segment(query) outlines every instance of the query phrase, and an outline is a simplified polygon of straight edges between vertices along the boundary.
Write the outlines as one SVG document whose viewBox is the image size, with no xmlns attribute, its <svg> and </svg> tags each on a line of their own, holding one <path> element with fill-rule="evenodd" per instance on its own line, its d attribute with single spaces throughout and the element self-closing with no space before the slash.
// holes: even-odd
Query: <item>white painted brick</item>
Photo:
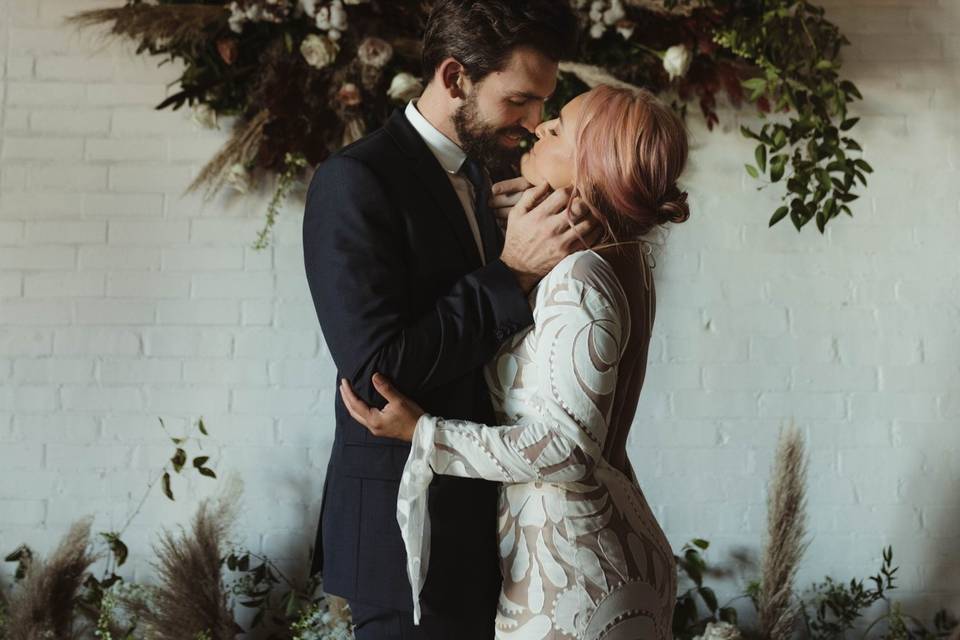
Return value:
<svg viewBox="0 0 960 640">
<path fill-rule="evenodd" d="M 144 409 L 143 393 L 139 388 L 113 386 L 109 387 L 89 386 L 63 386 L 60 392 L 64 409 L 71 411 L 118 412 L 140 411 Z"/>
<path fill-rule="evenodd" d="M 155 139 L 88 139 L 85 146 L 84 157 L 89 160 L 96 161 L 143 161 L 147 160 L 158 161 L 165 157 L 165 150 L 162 142 Z"/>
<path fill-rule="evenodd" d="M 0 328 L 0 352 L 7 356 L 30 355 L 32 356 L 50 354 L 53 346 L 53 337 L 52 332 L 45 330 L 39 330 L 27 328 L 13 328 L 4 326 Z"/>
<path fill-rule="evenodd" d="M 839 393 L 789 391 L 791 392 L 775 392 L 763 393 L 759 400 L 759 415 L 763 417 L 773 417 L 807 419 L 840 419 L 846 417 L 846 411 L 843 394 Z"/>
<path fill-rule="evenodd" d="M 163 205 L 163 196 L 158 194 L 88 194 L 84 195 L 83 211 L 86 216 L 94 216 L 119 217 L 126 216 L 151 217 L 160 217 Z"/>
<path fill-rule="evenodd" d="M 35 110 L 30 113 L 29 124 L 31 131 L 47 134 L 59 134 L 77 136 L 84 136 L 102 134 L 106 134 L 109 129 L 110 116 L 109 111 L 105 110 L 96 111 L 91 109 L 77 110 L 58 109 L 60 110 Z M 91 140 L 87 140 L 88 150 Z"/>
<path fill-rule="evenodd" d="M 189 277 L 185 275 L 176 275 L 157 273 L 125 271 L 126 272 L 110 273 L 107 279 L 107 291 L 109 296 L 114 297 L 171 298 L 183 298 L 189 294 Z"/>
<path fill-rule="evenodd" d="M 193 276 L 192 295 L 197 298 L 271 298 L 275 290 L 273 273 L 216 273 L 214 274 L 201 274 Z"/>
<path fill-rule="evenodd" d="M 9 298 L 20 297 L 22 292 L 22 278 L 20 274 L 16 273 L 0 273 L 0 297 L 5 298 Z M 4 301 L 0 300 L 0 306 Z"/>
<path fill-rule="evenodd" d="M 878 371 L 876 367 L 866 366 L 847 366 L 836 363 L 829 364 L 806 364 L 795 367 L 793 371 L 793 381 L 792 388 L 803 391 L 811 391 L 834 392 L 838 390 L 863 391 L 874 391 L 878 389 Z"/>
<path fill-rule="evenodd" d="M 131 270 L 136 271 L 159 270 L 161 263 L 161 252 L 159 248 L 100 246 L 80 246 L 79 251 L 78 264 L 80 270 L 103 270 L 118 271 Z"/>
<path fill-rule="evenodd" d="M 164 135 L 182 133 L 189 125 L 188 108 L 175 112 L 167 110 L 157 111 L 146 111 L 142 109 L 135 109 L 117 108 L 113 113 L 111 132 L 116 136 L 121 136 Z M 144 116 L 149 114 L 149 118 Z"/>
<path fill-rule="evenodd" d="M 44 520 L 46 505 L 44 500 L 0 499 L 0 521 L 10 525 L 23 525 L 36 526 L 41 524 Z"/>
<path fill-rule="evenodd" d="M 85 92 L 84 84 L 59 82 L 53 83 L 38 83 L 30 81 L 7 82 L 7 104 L 15 106 L 41 106 L 45 107 L 56 106 L 74 106 L 83 100 Z"/>
<path fill-rule="evenodd" d="M 156 303 L 151 300 L 104 298 L 79 299 L 76 304 L 77 310 L 77 324 L 82 325 L 148 325 L 153 324 L 156 316 Z"/>
<path fill-rule="evenodd" d="M 45 165 L 30 168 L 28 178 L 30 187 L 34 188 L 73 192 L 80 191 L 94 191 L 106 189 L 107 183 L 107 168 L 88 165 Z"/>
<path fill-rule="evenodd" d="M 254 241 L 257 233 L 262 227 L 263 221 L 259 219 L 253 220 L 244 220 L 217 218 L 215 219 L 196 219 L 191 221 L 191 242 L 197 245 L 223 245 L 230 246 L 245 245 Z"/>
<path fill-rule="evenodd" d="M 167 246 L 187 241 L 188 227 L 185 222 L 177 221 L 140 221 L 110 220 L 108 228 L 108 243 L 122 246 L 139 245 L 152 245 Z"/>
<path fill-rule="evenodd" d="M 88 383 L 92 381 L 94 376 L 95 363 L 92 359 L 76 358 L 22 358 L 15 361 L 13 377 L 15 381 L 30 384 L 57 383 Z"/>
<path fill-rule="evenodd" d="M 314 412 L 318 406 L 318 392 L 314 389 L 281 388 L 277 389 L 249 388 L 235 388 L 231 393 L 231 407 L 233 411 L 244 414 L 291 415 L 302 415 Z"/>
<path fill-rule="evenodd" d="M 314 329 L 319 326 L 315 309 L 313 303 L 309 301 L 282 301 L 277 307 L 278 326 L 283 328 L 306 329 Z"/>
<path fill-rule="evenodd" d="M 78 160 L 82 157 L 83 149 L 83 139 L 62 139 L 31 137 L 19 137 L 5 136 L 0 158 L 4 160 Z"/>
<path fill-rule="evenodd" d="M 196 357 L 200 356 L 219 357 L 230 356 L 233 344 L 233 336 L 221 330 L 207 330 L 188 328 L 165 327 L 146 331 L 144 337 L 146 355 L 162 357 L 173 356 Z"/>
<path fill-rule="evenodd" d="M 70 324 L 73 316 L 71 302 L 57 299 L 47 300 L 37 300 L 19 299 L 17 300 L 0 300 L 0 325 L 15 326 L 53 326 Z"/>
<path fill-rule="evenodd" d="M 336 369 L 327 358 L 306 360 L 298 359 L 287 359 L 270 364 L 270 380 L 281 387 L 309 387 L 315 389 L 323 387 L 333 388 L 336 383 Z"/>
<path fill-rule="evenodd" d="M 114 358 L 104 360 L 100 366 L 100 380 L 105 384 L 126 383 L 166 383 L 177 382 L 181 380 L 181 364 L 179 360 L 173 359 L 123 359 Z"/>
<path fill-rule="evenodd" d="M 188 167 L 171 167 L 164 165 L 124 165 L 114 165 L 109 168 L 110 173 L 109 186 L 111 190 L 119 192 L 154 193 L 174 192 L 179 193 L 187 187 L 193 179 L 192 170 Z"/>
<path fill-rule="evenodd" d="M 867 418 L 882 419 L 930 420 L 937 417 L 937 407 L 936 396 L 930 393 L 916 392 L 904 392 L 898 393 L 890 392 L 868 393 L 855 392 L 850 394 L 851 419 L 863 419 Z"/>
<path fill-rule="evenodd" d="M 199 272 L 227 270 L 240 270 L 243 266 L 243 250 L 235 247 L 187 247 L 183 248 L 176 248 L 162 249 L 162 262 L 164 271 L 176 271 Z"/>
<path fill-rule="evenodd" d="M 237 326 L 240 316 L 239 303 L 222 300 L 201 300 L 179 299 L 177 300 L 166 300 L 158 302 L 158 320 L 159 324 L 176 325 L 218 325 Z"/>
<path fill-rule="evenodd" d="M 755 363 L 745 363 L 743 364 L 715 364 L 705 365 L 703 369 L 704 381 L 704 388 L 709 391 L 777 391 L 786 390 L 790 384 L 790 371 L 788 367 L 781 365 L 762 365 Z"/>
<path fill-rule="evenodd" d="M 50 217 L 67 218 L 75 215 L 80 211 L 76 194 L 58 193 L 45 193 L 37 191 L 32 191 L 28 193 L 4 193 L 4 197 L 0 201 L 0 216 L 10 218 L 20 218 L 32 221 L 42 217 Z"/>
<path fill-rule="evenodd" d="M 217 384 L 237 383 L 251 385 L 268 385 L 271 381 L 267 365 L 262 359 L 255 358 L 219 360 L 210 359 L 186 361 L 183 367 L 183 379 L 187 382 L 195 382 Z"/>
<path fill-rule="evenodd" d="M 834 360 L 834 340 L 828 336 L 804 336 L 799 338 L 788 336 L 749 336 L 749 361 L 766 364 L 826 363 Z"/>
<path fill-rule="evenodd" d="M 26 227 L 26 241 L 32 244 L 98 244 L 106 242 L 106 221 L 69 221 L 59 220 L 57 221 L 49 221 L 27 222 Z"/>
<path fill-rule="evenodd" d="M 94 106 L 107 106 L 111 107 L 118 106 L 140 106 L 147 107 L 156 105 L 164 99 L 166 94 L 163 84 L 143 83 L 100 83 L 86 85 L 85 100 L 86 104 Z"/>
<path fill-rule="evenodd" d="M 57 329 L 53 343 L 53 352 L 59 355 L 137 355 L 141 353 L 141 338 L 138 332 L 115 327 L 108 328 L 84 327 L 78 328 Z"/>
<path fill-rule="evenodd" d="M 273 324 L 274 310 L 274 303 L 269 300 L 244 300 L 241 304 L 241 324 L 244 326 L 268 326 Z"/>
<path fill-rule="evenodd" d="M 22 469 L 15 471 L 0 471 L 0 498 L 16 500 L 39 501 L 45 500 L 54 493 L 58 482 L 58 474 L 51 471 Z M 5 525 L 9 524 L 5 520 Z"/>
<path fill-rule="evenodd" d="M 7 57 L 7 70 L 6 77 L 10 79 L 19 80 L 24 80 L 33 77 L 34 73 L 35 57 L 28 55 L 11 55 Z"/>
<path fill-rule="evenodd" d="M 6 108 L 4 119 L 2 123 L 3 131 L 8 132 L 22 134 L 28 133 L 30 129 L 29 122 L 30 110 L 25 108 Z"/>
<path fill-rule="evenodd" d="M 289 330 L 279 331 L 257 328 L 244 328 L 237 331 L 236 354 L 240 357 L 302 357 L 316 355 L 319 329 L 315 331 L 295 331 Z"/>
<path fill-rule="evenodd" d="M 749 335 L 785 335 L 787 331 L 787 309 L 777 306 L 748 308 L 716 305 L 704 310 L 706 321 L 706 326 L 720 335 L 731 335 L 739 332 L 743 332 Z"/>
<path fill-rule="evenodd" d="M 228 391 L 221 386 L 202 387 L 197 385 L 181 388 L 155 387 L 148 390 L 147 410 L 157 413 L 167 413 L 179 415 L 190 414 L 200 415 L 207 411 L 216 412 L 223 412 L 227 411 Z"/>
<path fill-rule="evenodd" d="M 19 269 L 32 271 L 37 270 L 53 270 L 58 271 L 71 270 L 76 263 L 77 250 L 71 247 L 43 246 L 44 247 L 18 248 L 6 248 L 0 249 L 0 268 L 9 269 Z"/>
<path fill-rule="evenodd" d="M 758 416 L 758 394 L 745 392 L 719 392 L 679 391 L 673 394 L 673 407 L 676 416 L 682 418 L 750 418 Z"/>
<path fill-rule="evenodd" d="M 103 274 L 93 272 L 89 273 L 64 273 L 41 274 L 27 275 L 25 279 L 25 295 L 29 297 L 70 297 L 99 296 L 104 294 L 104 278 Z"/>
</svg>

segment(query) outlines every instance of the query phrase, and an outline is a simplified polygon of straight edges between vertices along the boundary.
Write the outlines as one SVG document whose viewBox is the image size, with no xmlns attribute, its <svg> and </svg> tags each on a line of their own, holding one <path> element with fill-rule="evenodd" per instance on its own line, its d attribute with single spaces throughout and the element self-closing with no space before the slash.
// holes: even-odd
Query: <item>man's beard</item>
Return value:
<svg viewBox="0 0 960 640">
<path fill-rule="evenodd" d="M 464 103 L 454 112 L 452 120 L 462 148 L 466 155 L 483 164 L 489 171 L 494 182 L 518 175 L 520 158 L 526 150 L 520 147 L 506 147 L 499 141 L 504 134 L 524 136 L 527 130 L 514 126 L 498 129 L 487 124 L 480 119 L 476 88 L 466 98 Z"/>
</svg>

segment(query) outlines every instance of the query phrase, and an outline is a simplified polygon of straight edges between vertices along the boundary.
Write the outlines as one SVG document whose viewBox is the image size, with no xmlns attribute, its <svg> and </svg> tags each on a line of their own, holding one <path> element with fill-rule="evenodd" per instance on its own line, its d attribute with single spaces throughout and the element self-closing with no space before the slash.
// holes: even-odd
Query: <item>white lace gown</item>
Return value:
<svg viewBox="0 0 960 640">
<path fill-rule="evenodd" d="M 484 371 L 500 427 L 425 415 L 419 420 L 401 482 L 397 515 L 405 545 L 417 621 L 420 614 L 419 597 L 428 567 L 430 536 L 426 489 L 435 473 L 500 481 L 498 531 L 503 582 L 496 623 L 496 638 L 503 640 L 670 640 L 677 576 L 673 551 L 640 489 L 625 454 L 625 444 L 645 370 L 655 303 L 651 270 L 642 256 L 629 299 L 610 263 L 593 251 L 580 251 L 562 260 L 532 292 L 534 326 L 506 342 Z"/>
</svg>

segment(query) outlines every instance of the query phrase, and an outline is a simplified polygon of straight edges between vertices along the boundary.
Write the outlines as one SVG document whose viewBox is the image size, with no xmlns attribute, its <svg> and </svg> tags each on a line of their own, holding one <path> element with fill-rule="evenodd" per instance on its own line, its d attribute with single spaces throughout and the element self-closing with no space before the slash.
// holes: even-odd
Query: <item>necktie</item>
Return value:
<svg viewBox="0 0 960 640">
<path fill-rule="evenodd" d="M 501 250 L 499 232 L 496 222 L 488 205 L 488 199 L 490 195 L 486 176 L 480 164 L 467 156 L 462 165 L 461 172 L 472 183 L 474 194 L 474 209 L 482 243 L 486 264 L 498 257 Z"/>
</svg>

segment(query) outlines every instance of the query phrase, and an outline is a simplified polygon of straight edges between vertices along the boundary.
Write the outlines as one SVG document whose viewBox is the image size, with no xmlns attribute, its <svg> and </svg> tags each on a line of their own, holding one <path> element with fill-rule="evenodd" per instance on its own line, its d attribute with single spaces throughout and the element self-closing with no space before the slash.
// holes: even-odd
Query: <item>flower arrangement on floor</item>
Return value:
<svg viewBox="0 0 960 640">
<path fill-rule="evenodd" d="M 271 174 L 277 176 L 275 194 L 255 246 L 266 247 L 277 212 L 291 186 L 305 178 L 305 170 L 324 160 L 329 154 L 381 125 L 393 109 L 421 93 L 420 43 L 428 8 L 421 0 L 234 0 L 230 1 L 129 0 L 121 7 L 83 11 L 67 19 L 79 26 L 107 25 L 109 34 L 137 41 L 137 51 L 184 63 L 178 89 L 156 108 L 193 107 L 195 121 L 214 128 L 222 116 L 234 116 L 230 140 L 202 169 L 187 191 L 204 187 L 209 198 L 227 184 L 242 192 Z M 766 121 L 760 128 L 742 127 L 742 134 L 758 143 L 746 172 L 767 185 L 784 181 L 783 203 L 768 220 L 771 226 L 788 215 L 798 231 L 813 218 L 822 234 L 828 221 L 842 212 L 853 215 L 848 205 L 873 168 L 861 158 L 851 157 L 862 149 L 849 133 L 858 120 L 848 116 L 848 104 L 862 97 L 853 83 L 838 76 L 840 49 L 849 42 L 825 16 L 822 8 L 803 0 L 572 0 L 583 30 L 577 60 L 563 62 L 558 90 L 546 108 L 550 115 L 576 94 L 599 83 L 636 86 L 671 95 L 674 107 L 686 115 L 687 103 L 695 101 L 709 129 L 718 123 L 717 100 L 722 93 L 737 107 L 749 102 Z"/>
<path fill-rule="evenodd" d="M 158 584 L 149 586 L 131 583 L 114 572 L 126 561 L 128 551 L 120 536 L 143 506 L 143 500 L 120 531 L 99 534 L 104 551 L 91 551 L 90 517 L 77 522 L 46 561 L 40 559 L 24 544 L 5 558 L 18 564 L 11 598 L 0 589 L 0 640 L 86 640 L 226 640 L 261 627 L 269 640 L 349 640 L 353 637 L 348 608 L 341 599 L 323 595 L 319 577 L 313 576 L 304 585 L 285 576 L 269 559 L 231 544 L 230 535 L 237 515 L 242 483 L 233 477 L 220 497 L 201 501 L 188 533 L 163 532 L 155 549 Z M 758 579 L 750 581 L 745 592 L 733 599 L 748 598 L 757 612 L 758 628 L 739 628 L 737 610 L 729 602 L 720 607 L 714 589 L 704 584 L 704 576 L 726 577 L 731 572 L 708 567 L 702 553 L 709 548 L 708 540 L 692 539 L 675 559 L 690 588 L 679 587 L 673 620 L 673 637 L 677 640 L 790 640 L 799 629 L 801 639 L 838 640 L 852 630 L 865 611 L 880 600 L 887 603 L 887 612 L 871 622 L 861 637 L 888 640 L 960 640 L 960 623 L 944 609 L 937 612 L 931 627 L 903 612 L 899 603 L 890 601 L 886 593 L 895 588 L 891 547 L 883 550 L 883 565 L 870 589 L 862 581 L 836 582 L 829 577 L 800 596 L 792 584 L 805 547 L 805 454 L 799 432 L 792 427 L 781 434 L 768 497 L 768 527 Z M 206 477 L 217 478 L 204 456 L 195 456 L 188 466 L 187 439 L 171 437 L 176 449 L 167 465 L 148 487 L 144 499 L 162 478 L 164 495 L 172 501 L 171 475 L 194 469 Z M 234 621 L 236 606 L 257 611 L 246 631 Z M 108 557 L 102 578 L 97 579 L 88 569 L 103 555 Z M 202 435 L 207 435 L 202 419 L 198 424 Z"/>
</svg>

